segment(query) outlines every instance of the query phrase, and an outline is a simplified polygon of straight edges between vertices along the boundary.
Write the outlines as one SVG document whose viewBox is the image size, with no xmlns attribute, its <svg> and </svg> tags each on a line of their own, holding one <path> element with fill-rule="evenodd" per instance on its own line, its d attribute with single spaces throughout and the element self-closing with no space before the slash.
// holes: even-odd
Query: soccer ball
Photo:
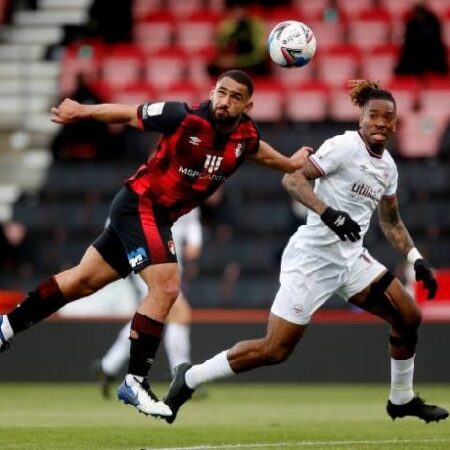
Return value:
<svg viewBox="0 0 450 450">
<path fill-rule="evenodd" d="M 268 48 L 271 59 L 277 64 L 284 67 L 301 67 L 307 64 L 313 58 L 316 48 L 316 40 L 313 32 L 308 26 L 301 22 L 295 21 L 285 21 L 276 25 L 269 34 L 268 41 Z"/>
</svg>

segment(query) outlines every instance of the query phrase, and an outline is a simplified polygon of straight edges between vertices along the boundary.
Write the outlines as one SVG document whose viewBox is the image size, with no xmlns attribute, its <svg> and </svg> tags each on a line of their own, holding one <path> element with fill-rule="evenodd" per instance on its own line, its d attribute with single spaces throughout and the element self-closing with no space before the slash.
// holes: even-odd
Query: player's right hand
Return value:
<svg viewBox="0 0 450 450">
<path fill-rule="evenodd" d="M 313 152 L 313 150 L 311 147 L 303 146 L 293 154 L 290 158 L 292 162 L 293 162 L 295 166 L 295 170 L 298 170 L 302 168 L 306 163 L 309 157 Z"/>
<path fill-rule="evenodd" d="M 79 119 L 79 112 L 81 105 L 77 102 L 73 100 L 67 98 L 57 107 L 51 107 L 51 121 L 55 123 L 62 124 L 67 124 L 72 123 Z"/>
<path fill-rule="evenodd" d="M 432 300 L 435 296 L 438 286 L 437 281 L 433 273 L 431 266 L 424 260 L 424 259 L 420 258 L 415 261 L 414 266 L 416 277 L 416 281 L 421 281 L 428 292 L 427 299 Z"/>
<path fill-rule="evenodd" d="M 346 241 L 347 237 L 351 242 L 355 242 L 360 239 L 360 235 L 361 229 L 358 223 L 353 220 L 346 212 L 342 211 L 336 210 L 328 206 L 327 208 L 320 217 L 323 223 L 328 226 L 331 230 L 337 234 L 342 241 Z"/>
</svg>

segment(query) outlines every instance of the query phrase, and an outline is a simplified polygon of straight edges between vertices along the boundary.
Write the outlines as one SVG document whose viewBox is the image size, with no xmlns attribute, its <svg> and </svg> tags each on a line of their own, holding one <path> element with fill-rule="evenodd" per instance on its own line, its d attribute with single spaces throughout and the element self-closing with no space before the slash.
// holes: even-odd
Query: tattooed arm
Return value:
<svg viewBox="0 0 450 450">
<path fill-rule="evenodd" d="M 395 198 L 382 198 L 378 206 L 378 213 L 379 223 L 381 228 L 389 243 L 398 251 L 405 255 L 414 247 L 414 243 L 409 233 L 400 216 L 397 199 Z"/>
<path fill-rule="evenodd" d="M 327 207 L 325 203 L 316 196 L 311 185 L 310 181 L 320 177 L 321 175 L 315 166 L 308 160 L 303 168 L 290 174 L 287 174 L 283 177 L 282 184 L 285 189 L 293 199 L 301 203 L 313 211 L 320 215 L 324 212 Z"/>
</svg>

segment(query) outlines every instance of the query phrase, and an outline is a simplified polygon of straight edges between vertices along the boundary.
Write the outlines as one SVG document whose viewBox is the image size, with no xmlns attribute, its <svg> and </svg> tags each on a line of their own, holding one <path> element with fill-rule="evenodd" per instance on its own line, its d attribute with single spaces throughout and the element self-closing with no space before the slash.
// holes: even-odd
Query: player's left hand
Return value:
<svg viewBox="0 0 450 450">
<path fill-rule="evenodd" d="M 423 259 L 417 259 L 414 264 L 414 268 L 416 276 L 416 281 L 422 282 L 425 288 L 428 292 L 427 299 L 432 300 L 435 296 L 438 286 L 437 281 L 433 273 L 431 266 Z"/>
<path fill-rule="evenodd" d="M 306 163 L 309 157 L 313 152 L 313 150 L 311 147 L 303 146 L 298 150 L 290 157 L 291 161 L 294 165 L 294 169 L 297 170 L 301 169 Z"/>
<path fill-rule="evenodd" d="M 51 121 L 55 123 L 62 124 L 67 124 L 75 122 L 79 118 L 78 116 L 81 105 L 77 102 L 73 100 L 67 98 L 62 101 L 58 107 L 51 107 Z"/>
</svg>

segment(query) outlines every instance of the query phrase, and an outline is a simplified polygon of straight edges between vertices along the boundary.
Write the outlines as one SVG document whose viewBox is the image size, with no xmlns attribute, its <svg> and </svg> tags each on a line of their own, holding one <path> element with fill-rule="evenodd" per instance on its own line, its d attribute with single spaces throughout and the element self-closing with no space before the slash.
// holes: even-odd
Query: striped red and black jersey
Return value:
<svg viewBox="0 0 450 450">
<path fill-rule="evenodd" d="M 165 207 L 173 220 L 193 209 L 208 197 L 234 173 L 246 157 L 258 152 L 260 136 L 256 125 L 247 115 L 243 115 L 235 130 L 229 134 L 221 133 L 213 127 L 210 109 L 210 101 L 191 107 L 181 102 L 147 103 L 139 106 L 137 112 L 142 129 L 161 132 L 162 136 L 159 142 L 155 153 L 147 162 L 140 166 L 136 173 L 125 182 L 138 195 L 148 197 L 154 202 Z"/>
</svg>

